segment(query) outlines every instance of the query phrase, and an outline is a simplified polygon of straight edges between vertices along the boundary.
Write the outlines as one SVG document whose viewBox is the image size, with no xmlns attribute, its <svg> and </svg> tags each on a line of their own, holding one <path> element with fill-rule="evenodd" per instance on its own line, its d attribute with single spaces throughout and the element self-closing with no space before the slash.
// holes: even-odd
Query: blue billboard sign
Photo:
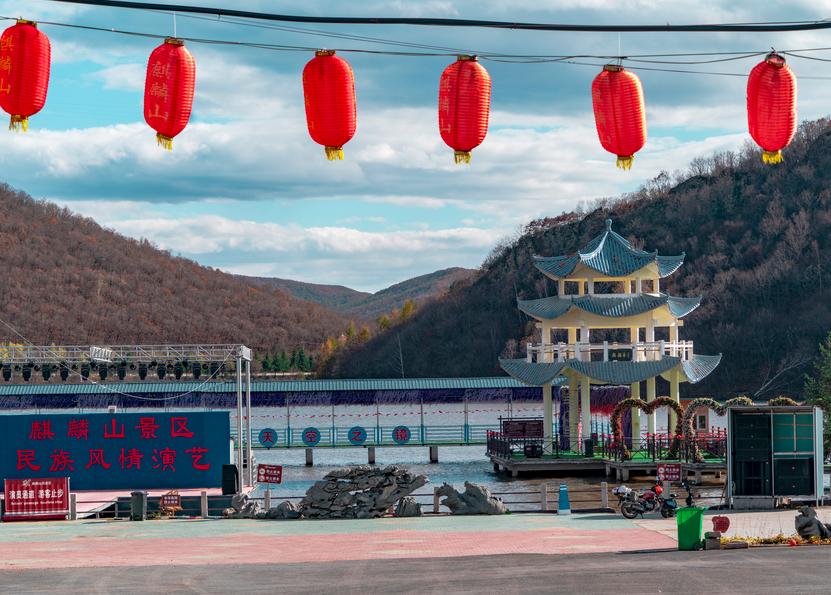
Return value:
<svg viewBox="0 0 831 595">
<path fill-rule="evenodd" d="M 221 485 L 222 465 L 230 463 L 230 428 L 228 412 L 151 412 L 116 414 L 48 414 L 0 415 L 0 480 L 34 477 L 70 477 L 72 490 L 184 488 L 217 487 Z"/>
</svg>

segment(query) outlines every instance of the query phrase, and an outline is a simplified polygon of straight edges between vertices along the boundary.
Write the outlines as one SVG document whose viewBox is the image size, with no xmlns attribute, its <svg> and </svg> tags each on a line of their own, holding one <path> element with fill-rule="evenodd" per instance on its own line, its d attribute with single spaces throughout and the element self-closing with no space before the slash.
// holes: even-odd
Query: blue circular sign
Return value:
<svg viewBox="0 0 831 595">
<path fill-rule="evenodd" d="M 272 428 L 264 428 L 259 432 L 258 439 L 260 444 L 266 448 L 269 449 L 276 445 L 278 439 L 278 435 L 276 430 Z"/>
<path fill-rule="evenodd" d="M 304 444 L 311 447 L 315 446 L 319 443 L 321 439 L 321 435 L 319 430 L 315 427 L 308 427 L 303 430 L 302 436 L 302 440 Z"/>
<path fill-rule="evenodd" d="M 366 429 L 360 426 L 353 426 L 349 431 L 348 437 L 349 441 L 353 445 L 358 446 L 362 445 L 366 442 L 367 438 L 367 433 Z"/>
<path fill-rule="evenodd" d="M 411 438 L 411 433 L 410 429 L 406 426 L 401 425 L 395 427 L 392 431 L 392 435 L 393 441 L 397 444 L 401 445 L 405 444 L 409 442 Z"/>
</svg>

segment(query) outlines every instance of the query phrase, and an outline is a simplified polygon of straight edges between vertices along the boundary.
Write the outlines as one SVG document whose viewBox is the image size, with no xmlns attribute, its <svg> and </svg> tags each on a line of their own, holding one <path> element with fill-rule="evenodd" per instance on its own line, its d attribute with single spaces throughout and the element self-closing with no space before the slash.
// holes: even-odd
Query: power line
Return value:
<svg viewBox="0 0 831 595">
<path fill-rule="evenodd" d="M 105 7 L 210 15 L 220 18 L 226 16 L 268 21 L 328 24 L 438 26 L 445 27 L 486 28 L 572 32 L 777 32 L 831 29 L 831 21 L 818 20 L 808 21 L 787 21 L 677 25 L 591 25 L 517 22 L 467 19 L 395 17 L 328 17 L 291 15 L 195 6 L 115 0 L 51 0 L 57 2 Z"/>
</svg>

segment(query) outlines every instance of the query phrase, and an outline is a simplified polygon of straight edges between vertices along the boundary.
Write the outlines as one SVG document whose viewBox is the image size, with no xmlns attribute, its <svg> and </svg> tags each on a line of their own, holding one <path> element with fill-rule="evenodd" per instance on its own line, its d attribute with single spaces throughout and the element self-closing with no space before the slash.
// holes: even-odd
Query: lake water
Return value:
<svg viewBox="0 0 831 595">
<path fill-rule="evenodd" d="M 495 473 L 482 445 L 472 446 L 439 446 L 439 464 L 429 464 L 428 447 L 377 447 L 376 452 L 376 465 L 402 465 L 414 473 L 426 475 L 431 483 L 418 490 L 418 501 L 431 507 L 433 486 L 449 483 L 461 491 L 466 481 L 484 485 L 497 494 L 514 510 L 540 510 L 541 484 L 548 484 L 550 506 L 556 508 L 556 491 L 560 482 L 569 485 L 573 508 L 592 508 L 600 505 L 600 483 L 608 478 L 594 475 L 562 478 L 528 477 L 513 478 L 506 474 Z M 381 405 L 377 412 L 374 406 L 312 406 L 284 408 L 253 408 L 252 419 L 255 439 L 260 428 L 271 427 L 282 433 L 288 422 L 297 430 L 310 426 L 322 428 L 361 425 L 371 432 L 377 424 L 387 428 L 399 425 L 418 426 L 421 422 L 428 426 L 462 426 L 465 422 L 464 404 L 459 403 L 424 404 L 409 404 Z M 273 500 L 302 496 L 310 486 L 330 471 L 343 466 L 368 463 L 365 448 L 315 448 L 313 467 L 305 467 L 305 452 L 302 447 L 289 449 L 255 450 L 255 462 L 283 465 L 283 484 L 270 486 Z M 484 402 L 468 404 L 467 419 L 469 424 L 498 427 L 500 417 L 541 417 L 543 412 L 540 402 Z M 7 411 L 2 413 L 93 413 L 101 410 L 63 410 Z M 126 412 L 183 410 L 173 407 L 140 409 L 130 408 Z M 716 499 L 721 493 L 721 487 L 714 486 L 704 490 L 704 494 Z M 647 486 L 648 478 L 626 483 L 632 486 Z M 236 410 L 230 412 L 232 428 L 236 423 Z M 255 491 L 255 497 L 262 496 L 262 487 Z M 615 485 L 613 478 L 609 478 L 609 487 Z"/>
</svg>

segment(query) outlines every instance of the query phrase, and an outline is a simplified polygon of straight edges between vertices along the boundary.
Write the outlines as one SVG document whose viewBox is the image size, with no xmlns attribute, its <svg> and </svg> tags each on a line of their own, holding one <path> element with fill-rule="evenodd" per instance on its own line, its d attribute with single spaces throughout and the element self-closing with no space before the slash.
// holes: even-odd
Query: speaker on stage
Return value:
<svg viewBox="0 0 831 595">
<path fill-rule="evenodd" d="M 224 464 L 222 467 L 222 495 L 232 495 L 238 493 L 238 475 L 237 466 L 234 464 Z"/>
</svg>

